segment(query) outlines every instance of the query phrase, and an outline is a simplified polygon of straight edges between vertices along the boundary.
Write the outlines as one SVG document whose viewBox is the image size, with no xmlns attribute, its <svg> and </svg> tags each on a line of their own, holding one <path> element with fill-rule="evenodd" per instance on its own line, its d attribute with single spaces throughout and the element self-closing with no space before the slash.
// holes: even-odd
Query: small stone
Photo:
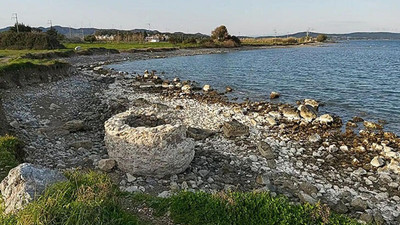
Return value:
<svg viewBox="0 0 400 225">
<path fill-rule="evenodd" d="M 340 148 L 340 150 L 344 152 L 348 152 L 349 150 L 347 146 L 346 145 L 342 145 Z"/>
<path fill-rule="evenodd" d="M 275 155 L 273 151 L 271 146 L 268 143 L 261 141 L 259 142 L 257 147 L 259 151 L 262 156 L 269 160 L 271 159 L 275 159 Z"/>
<path fill-rule="evenodd" d="M 258 157 L 255 155 L 250 155 L 249 158 L 252 162 L 257 162 L 258 161 Z"/>
<path fill-rule="evenodd" d="M 69 121 L 65 123 L 63 127 L 64 129 L 69 131 L 72 132 L 82 131 L 85 130 L 86 127 L 83 121 L 81 120 L 71 120 L 73 121 Z"/>
<path fill-rule="evenodd" d="M 61 107 L 53 103 L 51 103 L 49 109 L 52 110 L 56 110 L 61 108 Z"/>
<path fill-rule="evenodd" d="M 354 210 L 359 211 L 364 211 L 366 210 L 368 206 L 366 202 L 365 201 L 358 197 L 358 198 L 353 199 L 350 204 L 354 209 Z"/>
<path fill-rule="evenodd" d="M 106 172 L 109 172 L 114 168 L 116 164 L 115 160 L 111 159 L 103 159 L 99 161 L 98 164 L 99 169 Z"/>
<path fill-rule="evenodd" d="M 206 177 L 209 173 L 211 171 L 205 170 L 201 170 L 197 173 L 199 173 L 201 177 Z"/>
<path fill-rule="evenodd" d="M 70 143 L 70 147 L 72 147 L 76 149 L 83 148 L 88 150 L 92 148 L 93 144 L 94 143 L 88 140 L 84 140 L 82 141 L 78 141 L 71 144 Z"/>
<path fill-rule="evenodd" d="M 15 120 L 11 122 L 10 121 L 10 126 L 16 129 L 18 129 L 20 127 L 19 123 Z"/>
<path fill-rule="evenodd" d="M 189 187 L 186 181 L 183 181 L 181 185 L 181 187 L 183 190 L 187 190 Z"/>
<path fill-rule="evenodd" d="M 246 135 L 249 135 L 249 127 L 245 125 L 244 125 L 236 120 L 233 120 L 229 122 L 225 122 L 222 129 L 224 134 L 226 138 L 238 137 Z"/>
<path fill-rule="evenodd" d="M 381 167 L 385 165 L 385 162 L 383 158 L 379 156 L 377 156 L 373 158 L 371 162 L 371 165 L 375 167 Z"/>
<path fill-rule="evenodd" d="M 372 215 L 368 213 L 362 213 L 359 218 L 362 222 L 363 221 L 368 224 L 371 224 L 373 221 L 374 220 Z"/>
<path fill-rule="evenodd" d="M 316 134 L 312 134 L 314 135 L 309 136 L 309 141 L 313 143 L 316 143 L 321 141 L 321 139 L 320 135 Z"/>
<path fill-rule="evenodd" d="M 130 174 L 131 173 L 126 173 L 127 179 L 127 180 L 129 183 L 134 182 L 137 178 Z"/>
<path fill-rule="evenodd" d="M 172 196 L 172 193 L 169 191 L 164 191 L 159 194 L 158 195 L 159 198 L 167 198 Z"/>
</svg>

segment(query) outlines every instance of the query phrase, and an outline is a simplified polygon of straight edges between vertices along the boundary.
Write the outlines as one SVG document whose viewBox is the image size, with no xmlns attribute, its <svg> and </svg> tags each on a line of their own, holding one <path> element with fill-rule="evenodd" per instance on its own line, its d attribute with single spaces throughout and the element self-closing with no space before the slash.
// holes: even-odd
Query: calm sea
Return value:
<svg viewBox="0 0 400 225">
<path fill-rule="evenodd" d="M 269 95 L 271 91 L 281 92 L 281 97 L 278 101 L 290 103 L 306 98 L 312 98 L 320 101 L 325 104 L 321 109 L 322 113 L 326 112 L 339 115 L 346 121 L 354 116 L 360 116 L 366 119 L 376 121 L 381 118 L 386 121 L 385 129 L 400 134 L 400 41 L 347 41 L 339 43 L 316 47 L 284 48 L 244 51 L 221 54 L 192 56 L 158 59 L 125 62 L 108 66 L 118 70 L 142 73 L 145 69 L 165 72 L 164 78 L 171 79 L 175 77 L 179 77 L 184 80 L 194 80 L 201 84 L 209 84 L 214 88 L 222 90 L 229 85 L 235 90 L 231 97 L 248 98 L 254 100 L 269 100 Z"/>
</svg>

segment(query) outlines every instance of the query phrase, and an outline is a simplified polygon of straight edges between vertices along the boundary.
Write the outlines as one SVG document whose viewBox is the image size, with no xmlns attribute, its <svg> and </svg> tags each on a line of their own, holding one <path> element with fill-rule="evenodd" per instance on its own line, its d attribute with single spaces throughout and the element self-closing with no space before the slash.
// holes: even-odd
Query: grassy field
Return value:
<svg viewBox="0 0 400 225">
<path fill-rule="evenodd" d="M 258 193 L 225 193 L 209 194 L 202 192 L 180 192 L 168 198 L 159 198 L 144 194 L 132 194 L 120 192 L 117 187 L 112 184 L 111 180 L 106 174 L 91 171 L 87 172 L 75 172 L 66 173 L 68 181 L 56 184 L 48 188 L 44 195 L 30 204 L 24 209 L 13 215 L 3 215 L 0 211 L 0 224 L 48 225 L 55 224 L 72 225 L 109 224 L 117 225 L 164 224 L 163 222 L 157 222 L 159 217 L 168 218 L 176 224 L 197 225 L 268 225 L 272 224 L 305 225 L 319 224 L 344 225 L 357 225 L 357 222 L 344 216 L 333 213 L 323 204 L 309 205 L 310 204 L 299 205 L 292 204 L 284 197 L 272 197 L 268 192 Z M 143 211 L 153 212 L 151 217 L 144 217 L 138 209 L 147 209 Z"/>
<path fill-rule="evenodd" d="M 174 44 L 166 42 L 150 43 L 137 43 L 115 42 L 107 42 L 99 43 L 101 42 L 96 42 L 94 43 L 65 43 L 64 45 L 68 49 L 73 49 L 78 46 L 81 46 L 82 49 L 95 48 L 99 48 L 116 49 L 121 51 L 132 50 L 130 49 L 152 48 L 184 48 L 197 47 L 200 45 L 194 44 Z"/>
<path fill-rule="evenodd" d="M 286 45 L 295 45 L 309 43 L 316 41 L 311 38 L 307 39 L 306 37 L 300 38 L 289 37 L 287 38 L 245 38 L 241 39 L 241 41 L 242 45 L 249 46 L 272 46 L 279 45 L 277 46 Z"/>
</svg>

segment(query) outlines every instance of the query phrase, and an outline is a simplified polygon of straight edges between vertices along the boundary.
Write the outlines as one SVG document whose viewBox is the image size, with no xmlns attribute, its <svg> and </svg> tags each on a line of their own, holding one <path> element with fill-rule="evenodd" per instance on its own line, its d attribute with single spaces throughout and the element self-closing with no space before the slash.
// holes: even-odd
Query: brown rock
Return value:
<svg viewBox="0 0 400 225">
<path fill-rule="evenodd" d="M 225 137 L 229 138 L 234 137 L 238 137 L 246 135 L 249 135 L 249 127 L 245 125 L 242 124 L 236 120 L 232 120 L 232 121 L 224 123 L 222 128 L 224 133 Z"/>
<path fill-rule="evenodd" d="M 280 97 L 280 93 L 276 92 L 271 92 L 270 95 L 270 99 L 275 99 Z"/>
</svg>

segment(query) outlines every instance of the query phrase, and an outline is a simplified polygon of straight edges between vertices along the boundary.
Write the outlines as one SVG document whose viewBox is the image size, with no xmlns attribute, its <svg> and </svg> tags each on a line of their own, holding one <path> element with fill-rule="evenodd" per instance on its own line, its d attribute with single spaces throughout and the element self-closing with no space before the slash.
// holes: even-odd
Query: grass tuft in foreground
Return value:
<svg viewBox="0 0 400 225">
<path fill-rule="evenodd" d="M 113 186 L 109 177 L 103 173 L 89 172 L 85 173 L 77 172 L 70 172 L 66 174 L 68 181 L 56 184 L 47 189 L 45 193 L 37 200 L 28 205 L 28 206 L 14 215 L 4 215 L 0 220 L 0 224 L 21 224 L 28 225 L 39 224 L 48 225 L 52 224 L 67 225 L 90 225 L 94 224 L 103 225 L 107 225 L 111 224 L 116 225 L 134 225 L 139 224 L 139 220 L 134 216 L 126 212 L 119 206 L 117 196 L 117 189 Z"/>
<path fill-rule="evenodd" d="M 202 192 L 181 192 L 169 198 L 159 198 L 144 194 L 137 194 L 121 193 L 112 183 L 109 177 L 103 173 L 91 172 L 75 172 L 66 173 L 68 181 L 56 184 L 47 189 L 44 195 L 14 215 L 0 215 L 0 224 L 49 225 L 68 225 L 111 224 L 115 225 L 146 224 L 159 224 L 157 218 L 168 216 L 175 224 L 198 225 L 264 225 L 285 224 L 292 225 L 301 224 L 313 225 L 311 224 L 354 225 L 359 223 L 346 217 L 330 212 L 326 206 L 320 204 L 312 205 L 296 205 L 291 203 L 284 197 L 273 197 L 268 193 L 224 193 L 210 194 Z M 142 222 L 140 211 L 125 211 L 131 209 L 150 209 L 155 221 Z"/>
<path fill-rule="evenodd" d="M 188 192 L 184 192 L 173 197 L 172 196 L 170 210 L 172 219 L 177 223 L 192 225 L 209 224 L 229 225 L 238 224 L 254 225 L 291 224 L 307 225 L 314 224 L 350 225 L 358 223 L 348 218 L 330 212 L 326 206 L 319 204 L 313 206 L 308 204 L 302 205 L 295 205 L 291 203 L 284 197 L 273 197 L 268 193 L 220 193 L 213 195 L 201 192 L 194 193 Z"/>
<path fill-rule="evenodd" d="M 9 171 L 13 168 L 17 166 L 21 161 L 23 156 L 22 147 L 22 142 L 15 137 L 7 135 L 5 136 L 0 137 L 0 180 L 4 179 L 8 174 Z"/>
</svg>

